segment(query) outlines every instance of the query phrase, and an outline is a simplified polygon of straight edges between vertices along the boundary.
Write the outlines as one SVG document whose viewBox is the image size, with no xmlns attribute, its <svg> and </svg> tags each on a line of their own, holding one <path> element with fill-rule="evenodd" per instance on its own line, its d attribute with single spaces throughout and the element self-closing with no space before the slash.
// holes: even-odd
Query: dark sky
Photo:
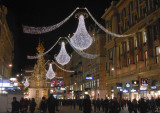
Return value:
<svg viewBox="0 0 160 113">
<path fill-rule="evenodd" d="M 87 7 L 88 9 L 92 14 L 100 23 L 104 25 L 104 20 L 101 19 L 101 16 L 105 13 L 105 9 L 109 7 L 112 0 L 49 0 L 51 1 L 43 0 L 3 0 L 3 4 L 7 6 L 8 10 L 7 20 L 11 31 L 13 32 L 15 43 L 14 41 L 15 47 L 14 51 L 13 70 L 13 74 L 20 72 L 20 70 L 24 68 L 34 64 L 36 60 L 27 60 L 27 55 L 35 55 L 36 53 L 36 48 L 38 43 L 39 37 L 43 43 L 46 50 L 48 50 L 56 41 L 59 37 L 69 36 L 67 34 L 71 34 L 76 31 L 78 20 L 74 18 L 74 15 L 69 21 L 59 28 L 51 32 L 39 35 L 35 35 L 27 34 L 23 33 L 22 28 L 22 24 L 34 26 L 48 26 L 53 25 L 61 21 L 74 11 L 76 7 Z M 60 47 L 58 44 L 53 50 L 49 53 L 52 57 L 59 51 Z M 85 20 L 87 29 L 90 24 L 94 24 L 94 23 L 89 16 L 89 18 Z M 70 51 L 72 50 L 68 50 L 66 51 Z"/>
</svg>

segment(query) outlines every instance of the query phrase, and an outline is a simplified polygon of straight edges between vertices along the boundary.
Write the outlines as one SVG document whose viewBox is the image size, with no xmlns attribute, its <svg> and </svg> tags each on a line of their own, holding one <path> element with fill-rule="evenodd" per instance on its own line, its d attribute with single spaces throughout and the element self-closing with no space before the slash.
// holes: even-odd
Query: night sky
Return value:
<svg viewBox="0 0 160 113">
<path fill-rule="evenodd" d="M 56 42 L 59 37 L 64 37 L 69 35 L 67 34 L 73 34 L 76 30 L 78 24 L 78 20 L 74 18 L 74 16 L 67 22 L 59 28 L 51 32 L 39 35 L 35 35 L 27 34 L 23 33 L 22 28 L 22 24 L 26 25 L 35 26 L 48 26 L 53 25 L 63 20 L 64 19 L 73 12 L 76 8 L 77 7 L 87 7 L 88 9 L 95 18 L 104 26 L 104 22 L 101 18 L 105 11 L 105 9 L 109 7 L 112 0 L 54 0 L 50 1 L 44 0 L 3 0 L 3 3 L 8 9 L 7 21 L 10 29 L 13 33 L 15 47 L 14 51 L 13 70 L 13 76 L 17 73 L 19 73 L 21 69 L 25 68 L 26 67 L 33 66 L 36 61 L 37 60 L 27 60 L 27 55 L 35 55 L 37 51 L 36 52 L 36 48 L 38 44 L 39 39 L 44 42 L 43 43 L 46 50 L 47 50 Z M 48 54 L 52 57 L 59 52 L 60 46 L 58 45 Z M 94 24 L 90 17 L 85 20 L 87 29 L 90 24 Z M 69 49 L 66 51 L 70 52 L 72 51 L 70 47 L 66 47 Z"/>
</svg>

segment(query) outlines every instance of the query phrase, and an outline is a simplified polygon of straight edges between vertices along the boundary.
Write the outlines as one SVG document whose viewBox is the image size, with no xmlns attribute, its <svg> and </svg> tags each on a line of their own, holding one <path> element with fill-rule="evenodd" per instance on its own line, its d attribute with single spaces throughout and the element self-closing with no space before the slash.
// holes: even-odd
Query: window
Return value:
<svg viewBox="0 0 160 113">
<path fill-rule="evenodd" d="M 109 57 L 110 59 L 111 60 L 112 60 L 113 54 L 113 50 L 111 50 L 110 53 Z"/>
<path fill-rule="evenodd" d="M 97 79 L 97 87 L 99 87 L 99 79 Z"/>
<path fill-rule="evenodd" d="M 144 30 L 143 35 L 143 42 L 146 43 L 147 41 L 146 32 Z"/>
<path fill-rule="evenodd" d="M 129 51 L 129 42 L 127 42 L 127 51 Z"/>
<path fill-rule="evenodd" d="M 94 88 L 96 85 L 96 80 L 94 80 Z"/>
<path fill-rule="evenodd" d="M 136 63 L 138 63 L 138 55 L 136 55 Z"/>
<path fill-rule="evenodd" d="M 160 47 L 158 47 L 160 46 L 156 47 L 156 54 L 155 52 L 156 56 L 156 62 L 157 64 L 159 60 L 158 57 L 160 54 Z"/>
<path fill-rule="evenodd" d="M 145 66 L 147 66 L 147 63 L 148 55 L 147 51 L 145 51 Z"/>
<path fill-rule="evenodd" d="M 128 58 L 128 66 L 130 63 L 130 58 Z"/>
<path fill-rule="evenodd" d="M 137 38 L 135 36 L 135 47 L 137 47 Z"/>
</svg>

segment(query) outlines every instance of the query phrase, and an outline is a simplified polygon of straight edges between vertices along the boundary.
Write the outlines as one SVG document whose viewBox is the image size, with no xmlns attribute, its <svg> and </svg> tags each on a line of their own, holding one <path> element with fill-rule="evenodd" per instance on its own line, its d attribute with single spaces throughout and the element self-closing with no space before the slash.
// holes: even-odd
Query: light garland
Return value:
<svg viewBox="0 0 160 113">
<path fill-rule="evenodd" d="M 70 41 L 75 48 L 79 50 L 85 50 L 86 49 L 92 44 L 93 40 L 92 38 L 87 31 L 85 26 L 84 17 L 83 15 L 80 15 L 79 18 L 78 28 L 77 29 L 73 36 L 70 38 Z"/>
<path fill-rule="evenodd" d="M 24 84 L 25 88 L 29 86 L 29 83 L 27 77 L 26 80 Z"/>
<path fill-rule="evenodd" d="M 86 10 L 95 23 L 105 32 L 108 34 L 109 34 L 116 37 L 128 37 L 134 35 L 136 34 L 134 33 L 126 35 L 122 35 L 114 33 L 110 31 L 105 28 L 99 23 L 98 23 L 94 17 L 92 15 L 87 8 L 83 8 L 85 9 L 86 9 Z"/>
<path fill-rule="evenodd" d="M 68 64 L 71 58 L 68 54 L 65 48 L 65 44 L 63 41 L 61 44 L 61 48 L 59 53 L 55 58 L 55 59 L 59 64 L 63 66 L 67 64 L 67 62 Z"/>
<path fill-rule="evenodd" d="M 74 50 L 75 51 L 80 55 L 85 58 L 90 59 L 94 59 L 98 57 L 100 55 L 95 54 L 91 54 L 83 52 L 75 48 L 66 36 L 65 38 L 69 43 Z"/>
<path fill-rule="evenodd" d="M 48 72 L 47 70 L 46 77 L 49 79 L 53 79 L 55 76 L 56 75 L 54 71 L 53 72 L 52 64 L 50 64 L 49 67 Z"/>
<path fill-rule="evenodd" d="M 40 34 L 49 32 L 54 30 L 60 27 L 61 26 L 70 19 L 77 10 L 78 9 L 80 8 L 76 8 L 69 16 L 62 21 L 55 25 L 53 25 L 46 27 L 33 27 L 24 25 L 23 27 L 23 31 L 24 33 L 33 34 Z"/>
<path fill-rule="evenodd" d="M 27 59 L 37 59 L 45 55 L 53 49 L 57 44 L 61 38 L 61 36 L 57 41 L 50 49 L 43 53 L 36 56 L 27 56 Z"/>
<path fill-rule="evenodd" d="M 54 64 L 60 69 L 66 72 L 76 72 L 74 71 L 64 69 L 57 64 L 53 61 L 52 63 Z"/>
</svg>

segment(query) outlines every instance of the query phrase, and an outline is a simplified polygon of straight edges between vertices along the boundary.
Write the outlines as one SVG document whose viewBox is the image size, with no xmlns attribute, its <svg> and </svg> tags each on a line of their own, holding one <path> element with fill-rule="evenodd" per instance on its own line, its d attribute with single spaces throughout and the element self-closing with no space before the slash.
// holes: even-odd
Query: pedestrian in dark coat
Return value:
<svg viewBox="0 0 160 113">
<path fill-rule="evenodd" d="M 83 113 L 91 113 L 91 101 L 89 95 L 86 95 L 86 97 L 83 101 Z"/>
<path fill-rule="evenodd" d="M 103 99 L 101 99 L 101 106 L 104 113 L 105 104 Z"/>
<path fill-rule="evenodd" d="M 93 99 L 92 103 L 94 107 L 94 112 L 96 112 L 96 108 L 97 106 L 96 105 L 96 101 L 97 100 Z"/>
<path fill-rule="evenodd" d="M 128 100 L 127 106 L 128 104 L 128 109 L 129 113 L 132 113 L 133 109 L 133 105 L 131 101 L 132 100 Z"/>
<path fill-rule="evenodd" d="M 109 113 L 119 113 L 121 109 L 120 106 L 120 104 L 118 102 L 116 97 L 115 96 L 112 102 L 110 102 L 110 105 L 109 109 L 110 109 Z"/>
<path fill-rule="evenodd" d="M 32 98 L 32 99 L 29 106 L 30 106 L 30 112 L 33 113 L 34 113 L 36 105 L 37 105 L 34 98 Z"/>
<path fill-rule="evenodd" d="M 132 102 L 133 108 L 134 113 L 137 113 L 138 106 L 136 98 L 135 100 L 134 98 Z"/>
<path fill-rule="evenodd" d="M 55 108 L 56 104 L 55 101 L 56 103 L 54 96 L 53 98 L 53 94 L 51 94 L 50 97 L 49 97 L 47 102 L 48 108 L 49 113 L 55 113 Z"/>
<path fill-rule="evenodd" d="M 146 113 L 147 111 L 147 105 L 143 98 L 141 98 L 141 100 L 139 102 L 139 109 L 140 113 Z"/>
<path fill-rule="evenodd" d="M 12 113 L 19 113 L 20 108 L 20 104 L 16 99 L 16 97 L 13 97 L 12 106 Z"/>
<path fill-rule="evenodd" d="M 42 99 L 40 103 L 40 107 L 38 108 L 40 108 L 40 112 L 42 113 L 46 113 L 47 107 L 47 102 L 45 98 L 46 97 L 42 97 Z"/>
<path fill-rule="evenodd" d="M 100 108 L 101 104 L 99 97 L 96 102 L 97 108 L 100 112 Z"/>
<path fill-rule="evenodd" d="M 105 113 L 108 113 L 109 105 L 109 101 L 106 97 L 104 101 L 105 107 Z"/>
</svg>

